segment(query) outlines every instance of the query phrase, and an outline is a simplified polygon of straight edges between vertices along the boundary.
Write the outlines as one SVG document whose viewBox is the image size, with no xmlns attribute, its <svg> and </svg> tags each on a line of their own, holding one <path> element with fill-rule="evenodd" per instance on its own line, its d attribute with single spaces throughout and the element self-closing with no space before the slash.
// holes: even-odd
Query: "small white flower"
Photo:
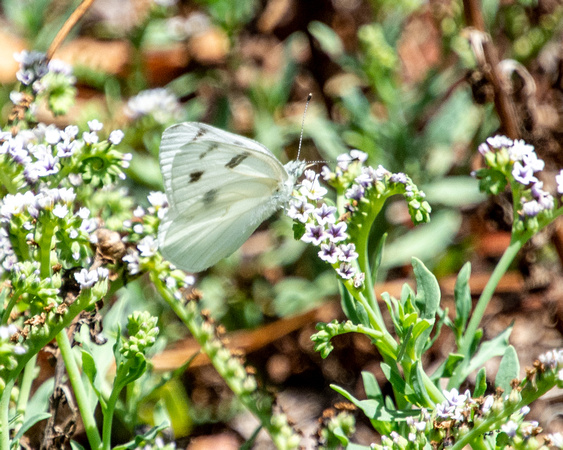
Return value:
<svg viewBox="0 0 563 450">
<path fill-rule="evenodd" d="M 67 215 L 69 211 L 67 206 L 65 205 L 57 204 L 53 209 L 53 214 L 54 216 L 62 219 L 63 218 Z"/>
<path fill-rule="evenodd" d="M 94 270 L 90 271 L 84 268 L 81 271 L 74 274 L 76 281 L 80 284 L 81 288 L 90 288 L 98 281 L 99 277 L 98 271 Z"/>
<path fill-rule="evenodd" d="M 157 191 L 151 191 L 147 197 L 148 200 L 151 205 L 156 208 L 162 207 L 168 205 L 167 197 L 166 196 L 163 192 Z"/>
<path fill-rule="evenodd" d="M 97 119 L 93 119 L 93 120 L 87 122 L 89 128 L 91 132 L 95 132 L 99 131 L 103 128 L 103 124 L 99 121 Z"/>
<path fill-rule="evenodd" d="M 122 140 L 124 136 L 124 132 L 118 129 L 111 132 L 108 139 L 110 143 L 114 145 L 118 145 Z"/>
<path fill-rule="evenodd" d="M 158 250 L 158 243 L 153 237 L 149 235 L 150 236 L 146 236 L 138 243 L 137 248 L 140 252 L 140 256 L 145 257 L 150 257 L 155 255 Z"/>
</svg>

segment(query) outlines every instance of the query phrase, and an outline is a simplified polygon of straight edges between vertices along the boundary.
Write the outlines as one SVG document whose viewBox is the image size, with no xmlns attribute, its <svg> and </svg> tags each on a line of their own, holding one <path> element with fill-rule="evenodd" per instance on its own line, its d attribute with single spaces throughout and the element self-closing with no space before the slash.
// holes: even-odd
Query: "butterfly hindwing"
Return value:
<svg viewBox="0 0 563 450">
<path fill-rule="evenodd" d="M 255 141 L 199 123 L 187 123 L 175 125 L 166 130 L 162 138 L 160 158 L 166 193 L 169 200 L 170 208 L 159 229 L 159 245 L 164 256 L 179 267 L 194 272 L 203 270 L 236 250 L 250 235 L 259 224 L 276 210 L 285 200 L 285 191 L 288 175 L 284 168 L 268 149 Z"/>
</svg>

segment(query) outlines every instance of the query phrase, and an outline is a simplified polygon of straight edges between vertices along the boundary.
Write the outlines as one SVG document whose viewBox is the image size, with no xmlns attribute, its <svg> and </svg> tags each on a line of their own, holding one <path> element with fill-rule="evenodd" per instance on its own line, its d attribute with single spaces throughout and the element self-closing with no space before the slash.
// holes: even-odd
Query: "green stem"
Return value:
<svg viewBox="0 0 563 450">
<path fill-rule="evenodd" d="M 12 310 L 19 299 L 20 297 L 20 292 L 18 291 L 14 291 L 6 307 L 2 313 L 2 320 L 0 321 L 0 325 L 7 325 Z"/>
<path fill-rule="evenodd" d="M 102 448 L 104 450 L 111 450 L 111 440 L 112 426 L 115 407 L 120 393 L 122 389 L 121 382 L 120 384 L 116 378 L 115 382 L 114 387 L 110 396 L 107 401 L 106 406 L 103 410 L 103 426 L 102 437 L 103 441 Z"/>
<path fill-rule="evenodd" d="M 521 239 L 513 240 L 505 251 L 490 277 L 473 311 L 469 322 L 462 339 L 462 347 L 460 352 L 468 358 L 470 348 L 477 330 L 487 307 L 492 297 L 501 278 L 506 272 L 520 249 L 527 240 Z"/>
<path fill-rule="evenodd" d="M 65 329 L 63 329 L 57 334 L 56 338 L 73 390 L 75 394 L 77 403 L 89 442 L 92 449 L 99 449 L 103 443 L 98 432 L 93 412 L 90 408 L 90 403 L 85 388 L 83 384 L 78 366 L 74 357 L 70 342 Z"/>
<path fill-rule="evenodd" d="M 15 379 L 11 379 L 5 385 L 0 398 L 0 450 L 10 450 L 10 440 L 9 436 L 10 432 L 9 423 L 9 408 L 12 389 L 15 383 Z"/>
<path fill-rule="evenodd" d="M 240 371 L 245 372 L 243 365 L 235 359 L 231 359 L 228 368 L 218 355 L 223 352 L 220 348 L 224 349 L 223 344 L 217 339 L 209 339 L 209 333 L 204 331 L 197 311 L 197 307 L 192 301 L 185 306 L 173 297 L 173 293 L 167 288 L 154 270 L 150 273 L 152 281 L 159 292 L 172 309 L 182 321 L 210 359 L 214 367 L 240 401 L 260 422 L 278 448 L 295 448 L 290 443 L 295 436 L 293 431 L 287 423 L 287 419 L 282 415 L 274 414 L 270 405 L 270 398 L 261 396 L 257 390 L 251 395 L 247 393 L 241 395 L 240 379 L 231 375 L 234 365 L 239 365 Z"/>
<path fill-rule="evenodd" d="M 35 354 L 28 362 L 25 366 L 19 388 L 19 392 L 16 409 L 17 414 L 20 414 L 14 428 L 16 432 L 23 423 L 25 414 L 29 399 L 32 383 L 36 375 L 35 373 L 37 354 Z"/>
</svg>

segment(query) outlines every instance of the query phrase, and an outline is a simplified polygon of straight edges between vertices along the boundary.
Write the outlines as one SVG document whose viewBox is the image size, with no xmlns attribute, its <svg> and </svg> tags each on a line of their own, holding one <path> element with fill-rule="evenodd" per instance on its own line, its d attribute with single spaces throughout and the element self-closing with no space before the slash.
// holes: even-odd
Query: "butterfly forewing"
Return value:
<svg viewBox="0 0 563 450">
<path fill-rule="evenodd" d="M 199 123 L 186 123 L 173 126 L 165 131 L 162 141 L 160 159 L 166 193 L 169 200 L 170 208 L 159 229 L 159 245 L 164 256 L 179 267 L 192 272 L 201 271 L 225 257 L 241 246 L 258 225 L 271 214 L 286 200 L 288 175 L 284 168 L 268 149 L 255 141 Z"/>
</svg>

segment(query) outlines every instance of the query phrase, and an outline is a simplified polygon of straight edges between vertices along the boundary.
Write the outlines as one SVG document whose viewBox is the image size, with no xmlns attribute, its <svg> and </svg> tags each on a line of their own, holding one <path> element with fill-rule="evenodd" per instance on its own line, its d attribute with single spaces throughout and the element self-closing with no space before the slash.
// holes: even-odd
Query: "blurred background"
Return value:
<svg viewBox="0 0 563 450">
<path fill-rule="evenodd" d="M 518 137 L 528 140 L 546 162 L 544 185 L 554 191 L 554 176 L 563 165 L 561 148 L 563 99 L 562 3 L 555 0 L 443 0 L 237 0 L 162 1 L 96 0 L 53 57 L 72 64 L 79 94 L 69 115 L 53 117 L 40 107 L 37 120 L 62 126 L 99 119 L 108 131 L 120 127 L 126 134 L 120 150 L 134 154 L 125 188 L 138 204 L 147 206 L 146 194 L 162 188 L 157 158 L 161 133 L 167 126 L 182 121 L 201 121 L 253 138 L 267 146 L 283 161 L 296 158 L 307 93 L 314 93 L 305 122 L 301 159 L 330 162 L 354 147 L 369 154 L 368 164 L 407 173 L 426 193 L 433 210 L 431 223 L 413 229 L 405 204 L 391 201 L 373 229 L 373 247 L 386 232 L 388 236 L 376 290 L 399 296 L 401 284 L 409 280 L 411 256 L 421 258 L 440 279 L 446 306 L 451 302 L 455 275 L 465 261 L 473 263 L 472 293 L 478 296 L 496 262 L 508 244 L 511 215 L 506 198 L 485 199 L 470 173 L 482 164 L 476 146 L 491 134 L 513 132 L 506 120 L 512 120 Z M 229 332 L 233 346 L 244 351 L 266 388 L 278 393 L 279 404 L 306 433 L 313 431 L 323 410 L 342 399 L 327 386 L 336 382 L 362 397 L 360 371 L 369 370 L 382 380 L 376 353 L 362 336 L 343 336 L 336 340 L 336 351 L 324 361 L 314 352 L 309 338 L 317 322 L 341 318 L 336 279 L 312 249 L 292 239 L 291 220 L 277 215 L 261 226 L 242 249 L 197 278 L 197 286 L 203 293 L 202 304 Z M 517 264 L 502 281 L 484 326 L 486 336 L 493 337 L 515 319 L 512 338 L 525 368 L 540 352 L 560 345 L 563 316 L 561 282 L 562 230 L 556 225 L 540 234 L 526 247 Z M 164 402 L 181 446 L 235 448 L 255 430 L 248 416 L 241 416 L 226 387 L 203 358 L 196 359 L 185 372 L 150 394 L 136 412 L 140 422 L 152 423 L 158 402 Z M 17 66 L 12 54 L 25 49 L 46 51 L 57 31 L 80 2 L 68 0 L 0 0 L 0 114 L 6 124 Z M 156 374 L 180 367 L 197 350 L 187 334 L 144 279 L 131 283 L 108 309 L 105 327 L 123 319 L 129 311 L 142 308 L 160 316 L 163 333 L 159 354 L 152 360 Z M 490 62 L 481 50 L 490 44 L 502 67 L 502 89 L 512 107 L 511 118 L 497 112 L 498 88 L 489 78 Z M 559 393 L 531 413 L 556 429 Z M 370 443 L 375 437 L 359 417 L 357 442 Z M 450 349 L 446 339 L 426 363 L 440 362 Z M 472 6 L 482 13 L 482 23 L 467 11 Z M 490 34 L 488 44 L 483 44 L 482 26 Z"/>
</svg>

